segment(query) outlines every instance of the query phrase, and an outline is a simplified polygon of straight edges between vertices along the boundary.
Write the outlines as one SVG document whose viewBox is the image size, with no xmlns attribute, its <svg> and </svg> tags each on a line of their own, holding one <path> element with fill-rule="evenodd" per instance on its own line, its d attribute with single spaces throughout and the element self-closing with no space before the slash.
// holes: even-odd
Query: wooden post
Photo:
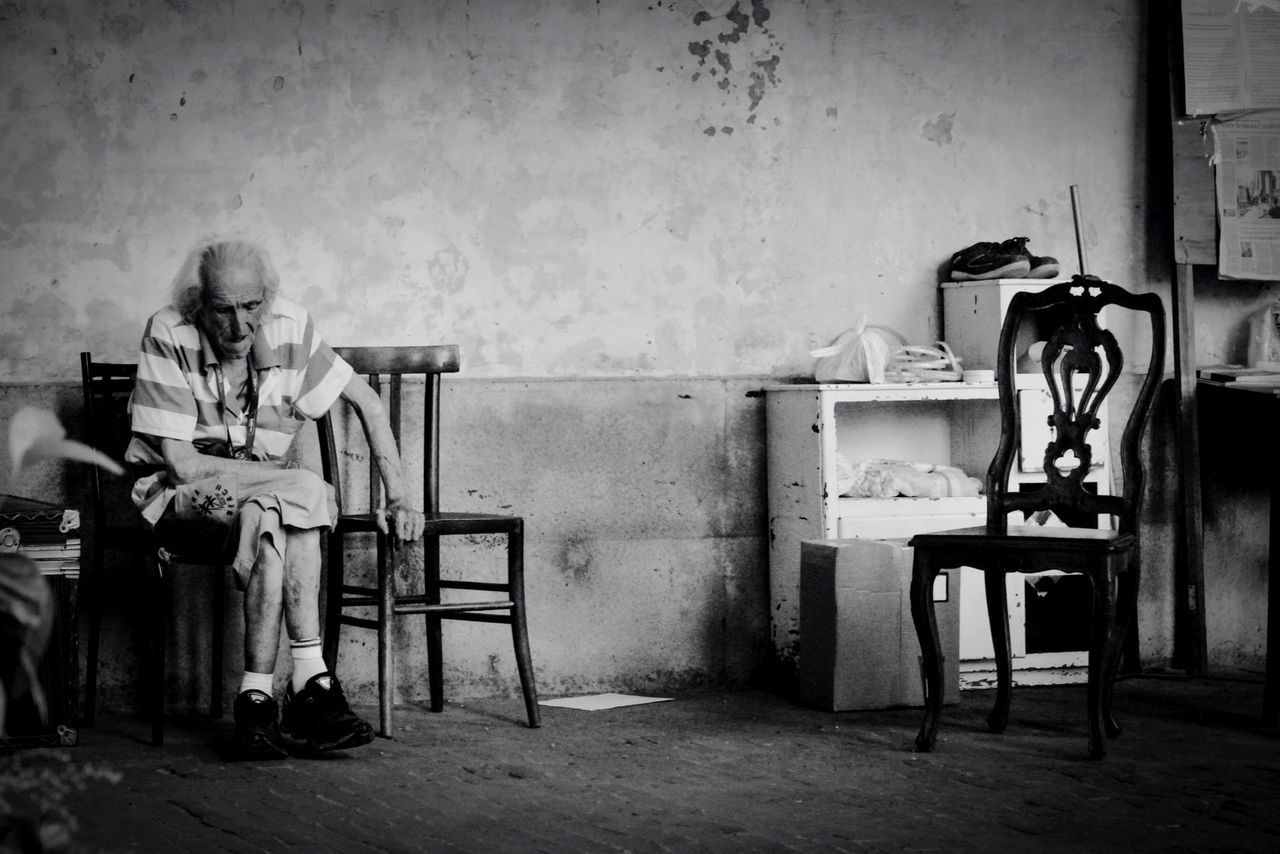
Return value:
<svg viewBox="0 0 1280 854">
<path fill-rule="evenodd" d="M 1078 185 L 1071 185 L 1070 190 L 1079 267 L 1079 274 L 1084 277 L 1089 275 L 1087 255 L 1085 242 L 1083 212 L 1082 212 Z"/>
<path fill-rule="evenodd" d="M 1181 560 L 1176 577 L 1177 594 L 1175 630 L 1179 641 L 1175 646 L 1182 666 L 1190 676 L 1204 675 L 1208 672 L 1203 553 L 1203 533 L 1194 339 L 1194 284 L 1193 269 L 1191 263 L 1178 263 L 1177 280 L 1172 291 L 1177 407 L 1176 419 L 1181 529 L 1179 533 Z"/>
</svg>

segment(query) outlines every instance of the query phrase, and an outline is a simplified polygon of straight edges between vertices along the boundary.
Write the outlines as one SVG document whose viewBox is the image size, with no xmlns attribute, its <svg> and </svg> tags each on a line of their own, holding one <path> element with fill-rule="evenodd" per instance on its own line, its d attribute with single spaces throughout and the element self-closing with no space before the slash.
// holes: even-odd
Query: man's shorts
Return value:
<svg viewBox="0 0 1280 854">
<path fill-rule="evenodd" d="M 332 487 L 316 474 L 304 469 L 255 468 L 233 476 L 214 476 L 178 486 L 175 496 L 155 528 L 162 543 L 203 542 L 230 551 L 234 546 L 234 556 L 230 562 L 242 590 L 263 547 L 272 547 L 284 558 L 286 538 L 284 529 L 332 528 L 337 518 L 337 508 Z M 247 505 L 253 505 L 262 512 L 245 513 Z"/>
</svg>

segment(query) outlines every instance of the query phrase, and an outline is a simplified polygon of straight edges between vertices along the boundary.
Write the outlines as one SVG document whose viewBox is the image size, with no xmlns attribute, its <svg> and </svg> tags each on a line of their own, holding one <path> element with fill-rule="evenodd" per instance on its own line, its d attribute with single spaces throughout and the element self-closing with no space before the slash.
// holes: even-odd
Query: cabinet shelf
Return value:
<svg viewBox="0 0 1280 854">
<path fill-rule="evenodd" d="M 841 496 L 838 502 L 838 512 L 841 519 L 894 516 L 947 515 L 955 513 L 986 513 L 986 496 L 944 497 L 940 498 L 922 497 L 901 497 L 877 498 Z"/>
<path fill-rule="evenodd" d="M 820 392 L 826 398 L 835 403 L 891 401 L 976 400 L 993 400 L 998 398 L 998 391 L 995 382 L 964 383 L 960 382 L 932 382 L 928 383 L 831 383 L 827 384 L 807 383 L 779 384 L 765 386 L 764 391 L 771 393 L 787 392 L 806 393 Z"/>
</svg>

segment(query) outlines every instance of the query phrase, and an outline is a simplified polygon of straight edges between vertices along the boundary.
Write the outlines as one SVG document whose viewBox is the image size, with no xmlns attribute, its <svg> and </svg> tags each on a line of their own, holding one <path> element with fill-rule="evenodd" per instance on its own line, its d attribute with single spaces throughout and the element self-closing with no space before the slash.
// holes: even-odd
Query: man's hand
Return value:
<svg viewBox="0 0 1280 854">
<path fill-rule="evenodd" d="M 387 505 L 384 509 L 377 511 L 376 519 L 379 530 L 386 535 L 394 534 L 401 543 L 414 542 L 422 536 L 426 524 L 422 513 L 398 502 L 394 502 Z"/>
</svg>

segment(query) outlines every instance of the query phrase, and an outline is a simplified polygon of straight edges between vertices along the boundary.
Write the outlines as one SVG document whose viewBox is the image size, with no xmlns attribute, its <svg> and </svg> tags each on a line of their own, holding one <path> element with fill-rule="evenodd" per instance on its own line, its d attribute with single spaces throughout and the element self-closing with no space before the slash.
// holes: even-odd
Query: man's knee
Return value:
<svg viewBox="0 0 1280 854">
<path fill-rule="evenodd" d="M 320 475 L 306 469 L 290 469 L 277 472 L 274 476 L 271 490 L 282 502 L 286 501 L 294 506 L 307 508 L 308 512 L 319 514 L 324 513 L 331 517 L 337 512 L 331 488 Z"/>
<path fill-rule="evenodd" d="M 299 490 L 301 493 L 323 497 L 326 493 L 326 483 L 320 475 L 305 469 L 288 469 L 280 471 L 278 475 L 280 484 L 284 487 Z"/>
<path fill-rule="evenodd" d="M 254 547 L 255 556 L 250 574 L 257 577 L 268 588 L 275 589 L 280 587 L 283 579 L 284 561 L 279 547 L 270 536 L 258 534 Z M 255 504 L 246 504 L 242 509 L 240 517 L 241 530 L 256 532 L 261 529 L 261 516 L 268 511 Z"/>
</svg>

